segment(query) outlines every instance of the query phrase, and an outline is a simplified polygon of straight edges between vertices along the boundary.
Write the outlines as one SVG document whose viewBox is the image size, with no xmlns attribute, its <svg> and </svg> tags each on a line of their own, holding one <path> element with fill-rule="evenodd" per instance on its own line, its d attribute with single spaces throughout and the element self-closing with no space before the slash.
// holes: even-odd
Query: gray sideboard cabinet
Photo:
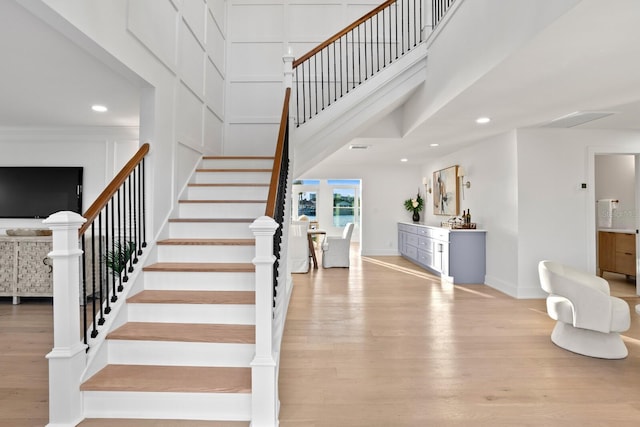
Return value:
<svg viewBox="0 0 640 427">
<path fill-rule="evenodd" d="M 398 246 L 400 254 L 406 259 L 438 275 L 444 279 L 456 284 L 483 284 L 485 280 L 486 268 L 486 230 L 452 230 L 444 228 L 411 223 L 399 222 L 398 227 Z"/>
</svg>

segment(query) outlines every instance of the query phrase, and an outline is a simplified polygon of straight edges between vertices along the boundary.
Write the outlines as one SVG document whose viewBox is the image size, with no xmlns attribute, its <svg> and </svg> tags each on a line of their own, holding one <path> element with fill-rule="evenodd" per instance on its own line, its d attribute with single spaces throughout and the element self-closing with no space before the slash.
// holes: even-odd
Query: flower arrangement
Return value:
<svg viewBox="0 0 640 427">
<path fill-rule="evenodd" d="M 406 210 L 416 214 L 422 211 L 424 207 L 424 201 L 420 195 L 418 190 L 415 198 L 405 200 L 404 202 L 404 206 Z"/>
</svg>

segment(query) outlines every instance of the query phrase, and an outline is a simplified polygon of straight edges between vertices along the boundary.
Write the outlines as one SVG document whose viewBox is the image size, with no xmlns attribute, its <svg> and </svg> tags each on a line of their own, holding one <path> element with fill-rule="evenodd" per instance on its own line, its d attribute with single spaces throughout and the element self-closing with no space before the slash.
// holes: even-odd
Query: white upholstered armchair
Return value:
<svg viewBox="0 0 640 427">
<path fill-rule="evenodd" d="M 342 236 L 326 236 L 322 245 L 323 255 L 322 264 L 324 268 L 339 267 L 350 267 L 349 256 L 351 235 L 352 235 L 354 224 L 348 222 L 343 230 Z"/>
<path fill-rule="evenodd" d="M 620 359 L 628 356 L 628 352 L 619 333 L 630 329 L 630 307 L 624 300 L 611 296 L 608 282 L 600 277 L 551 261 L 541 261 L 538 267 L 541 286 L 549 295 L 547 299 L 547 311 L 550 317 L 558 321 L 551 335 L 552 341 L 557 345 L 573 352 L 588 356 L 609 359 Z"/>
<path fill-rule="evenodd" d="M 292 273 L 307 273 L 309 270 L 309 256 L 310 258 L 307 232 L 309 225 L 309 221 L 291 221 L 289 229 L 289 239 L 288 256 L 290 269 Z"/>
</svg>

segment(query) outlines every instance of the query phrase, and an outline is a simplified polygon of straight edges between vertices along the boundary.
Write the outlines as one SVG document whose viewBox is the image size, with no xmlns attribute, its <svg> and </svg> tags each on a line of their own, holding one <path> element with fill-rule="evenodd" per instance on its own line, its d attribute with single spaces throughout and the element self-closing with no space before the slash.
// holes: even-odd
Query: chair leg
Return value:
<svg viewBox="0 0 640 427">
<path fill-rule="evenodd" d="M 576 328 L 569 324 L 558 321 L 555 326 L 551 336 L 552 342 L 560 347 L 575 353 L 587 356 L 606 359 L 622 359 L 628 357 L 628 351 L 622 340 L 620 334 L 615 332 L 607 333 L 603 333 L 586 329 Z"/>
</svg>

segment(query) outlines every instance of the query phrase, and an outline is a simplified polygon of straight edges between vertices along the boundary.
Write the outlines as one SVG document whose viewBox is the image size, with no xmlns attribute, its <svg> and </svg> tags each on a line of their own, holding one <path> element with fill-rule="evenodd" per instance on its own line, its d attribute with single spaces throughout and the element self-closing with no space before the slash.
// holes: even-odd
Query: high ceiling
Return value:
<svg viewBox="0 0 640 427">
<path fill-rule="evenodd" d="M 426 158 L 445 154 L 481 138 L 516 128 L 544 126 L 556 118 L 578 111 L 599 111 L 615 113 L 607 117 L 577 126 L 583 128 L 640 130 L 640 6 L 638 0 L 619 0 L 605 8 L 601 0 L 583 0 L 579 5 L 548 27 L 521 49 L 509 57 L 406 135 L 402 135 L 402 106 L 355 142 L 372 146 L 369 150 L 341 150 L 326 160 L 334 163 L 367 162 L 371 163 L 396 162 L 402 156 L 418 162 Z M 68 127 L 73 126 L 138 126 L 140 83 L 115 71 L 25 10 L 16 1 L 0 0 L 0 50 L 4 59 L 0 72 L 0 126 Z M 479 115 L 488 115 L 493 119 L 488 125 L 480 126 L 473 121 Z M 106 105 L 110 110 L 103 114 L 94 113 L 89 107 L 97 103 Z M 429 142 L 438 142 L 440 147 L 429 148 Z M 402 137 L 402 151 L 395 143 Z"/>
<path fill-rule="evenodd" d="M 12 0 L 2 0 L 0 4 L 0 49 L 3 64 L 0 68 L 0 125 L 10 127 L 65 127 L 88 126 L 139 126 L 139 89 L 137 85 L 113 70 L 43 22 Z M 110 111 L 100 114 L 93 112 L 90 107 L 95 104 L 106 105 Z"/>
<path fill-rule="evenodd" d="M 349 150 L 347 146 L 325 160 L 334 167 L 338 164 L 398 162 L 401 157 L 409 158 L 410 162 L 421 163 L 425 158 L 441 156 L 483 138 L 517 128 L 542 127 L 561 117 L 583 111 L 614 113 L 606 117 L 576 126 L 573 129 L 593 129 L 640 130 L 640 0 L 619 0 L 607 7 L 600 0 L 583 0 L 580 4 L 551 24 L 524 46 L 489 72 L 402 138 L 401 144 L 384 137 L 398 137 L 402 114 L 398 111 L 374 127 L 355 143 L 369 145 L 369 150 Z M 474 120 L 480 116 L 489 116 L 492 120 L 488 125 L 477 125 Z M 430 147 L 429 143 L 439 143 L 438 147 Z"/>
</svg>

